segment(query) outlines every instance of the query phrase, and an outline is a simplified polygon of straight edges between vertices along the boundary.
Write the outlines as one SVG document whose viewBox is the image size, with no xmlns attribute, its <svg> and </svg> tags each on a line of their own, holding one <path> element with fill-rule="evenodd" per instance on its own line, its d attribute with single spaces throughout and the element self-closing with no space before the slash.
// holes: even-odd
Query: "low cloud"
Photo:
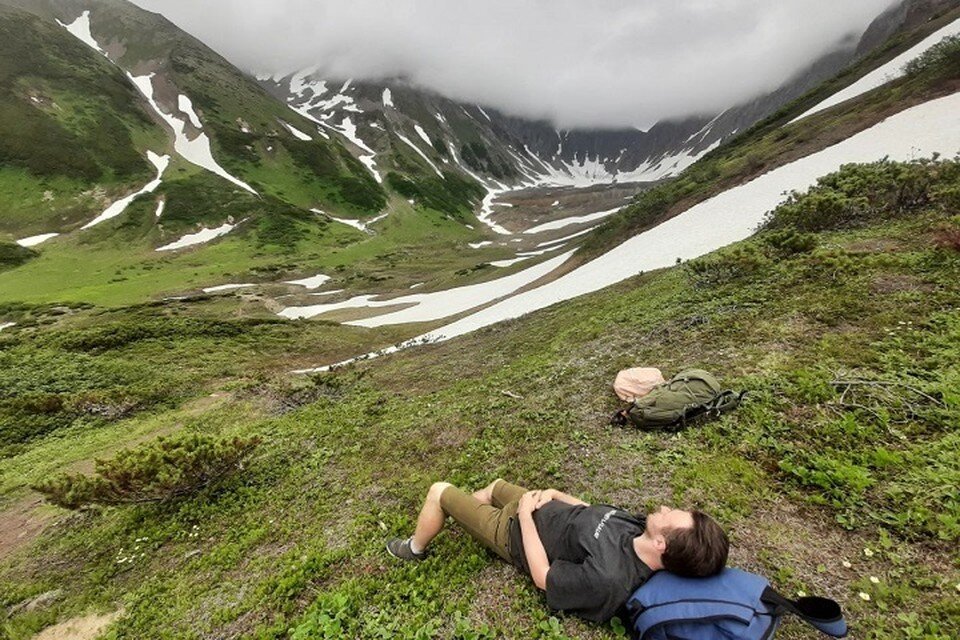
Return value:
<svg viewBox="0 0 960 640">
<path fill-rule="evenodd" d="M 478 0 L 467 2 L 460 0 L 220 0 L 214 3 L 185 0 L 134 0 L 141 7 L 161 13 L 245 70 L 272 73 L 317 66 L 322 77 L 372 80 L 399 76 L 455 99 L 489 105 L 514 115 L 550 119 L 561 127 L 647 127 L 659 120 L 714 113 L 778 87 L 821 55 L 856 40 L 875 17 L 892 4 L 892 0 L 686 0 L 668 3 L 661 0 Z"/>
</svg>

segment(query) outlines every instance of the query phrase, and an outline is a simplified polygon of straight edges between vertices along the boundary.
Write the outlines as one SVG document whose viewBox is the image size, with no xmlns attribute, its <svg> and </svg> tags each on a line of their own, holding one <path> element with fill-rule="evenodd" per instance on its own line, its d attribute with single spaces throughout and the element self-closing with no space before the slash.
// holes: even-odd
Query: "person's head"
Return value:
<svg viewBox="0 0 960 640">
<path fill-rule="evenodd" d="M 712 518 L 699 511 L 688 511 L 661 506 L 658 510 L 648 515 L 644 534 L 660 554 L 663 568 L 673 573 L 684 576 L 701 577 L 713 575 L 722 570 L 726 563 L 729 549 L 729 543 L 726 533 Z"/>
</svg>

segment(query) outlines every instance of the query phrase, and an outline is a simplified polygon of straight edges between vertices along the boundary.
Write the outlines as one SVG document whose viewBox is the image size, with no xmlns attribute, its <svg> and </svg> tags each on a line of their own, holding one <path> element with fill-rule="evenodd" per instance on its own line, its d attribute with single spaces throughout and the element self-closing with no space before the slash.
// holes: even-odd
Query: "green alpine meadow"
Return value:
<svg viewBox="0 0 960 640">
<path fill-rule="evenodd" d="M 599 622 L 552 605 L 561 556 L 548 547 L 545 586 L 527 569 L 502 561 L 470 526 L 450 517 L 425 552 L 414 549 L 438 481 L 477 494 L 498 479 L 637 514 L 646 538 L 661 505 L 710 514 L 730 541 L 726 564 L 763 577 L 787 599 L 821 596 L 838 602 L 851 639 L 953 640 L 960 629 L 960 8 L 954 0 L 907 0 L 840 9 L 794 30 L 815 9 L 791 0 L 775 10 L 738 1 L 720 9 L 644 2 L 621 8 L 564 4 L 577 25 L 536 3 L 520 3 L 498 19 L 470 3 L 411 2 L 409 12 L 368 3 L 229 2 L 220 7 L 148 0 L 0 0 L 0 640 L 322 639 L 593 640 L 639 637 L 629 608 Z M 700 368 L 743 396 L 735 408 L 686 407 L 688 418 L 653 430 L 610 417 L 633 406 L 613 393 L 618 371 L 656 366 L 665 377 Z M 606 78 L 639 118 L 676 84 L 673 64 L 690 65 L 703 106 L 663 99 L 673 114 L 627 126 L 601 103 L 607 94 L 577 74 Z M 726 64 L 744 66 L 724 84 L 760 71 L 759 24 L 786 39 L 767 60 L 784 60 L 766 86 L 720 91 L 708 78 Z M 632 78 L 613 73 L 636 46 L 662 69 Z M 706 638 L 716 619 L 694 607 L 689 632 L 642 638 Z M 828 637 L 786 614 L 776 638 Z M 556 69 L 580 33 L 601 43 L 578 51 L 583 63 Z M 531 558 L 522 498 L 513 525 Z M 501 59 L 480 36 L 503 31 Z M 565 90 L 576 80 L 586 108 L 577 110 Z M 726 47 L 724 65 L 708 61 L 707 46 Z M 394 538 L 408 545 L 406 557 L 385 547 Z"/>
</svg>

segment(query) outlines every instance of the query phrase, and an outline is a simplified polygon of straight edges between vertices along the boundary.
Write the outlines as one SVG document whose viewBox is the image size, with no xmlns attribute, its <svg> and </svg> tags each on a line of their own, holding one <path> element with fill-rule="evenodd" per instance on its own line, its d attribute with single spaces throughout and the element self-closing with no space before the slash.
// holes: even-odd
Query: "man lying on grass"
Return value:
<svg viewBox="0 0 960 640">
<path fill-rule="evenodd" d="M 424 560 L 427 546 L 442 528 L 448 514 L 473 537 L 530 576 L 538 588 L 546 591 L 547 604 L 553 609 L 566 611 L 591 621 L 604 622 L 615 616 L 633 592 L 660 568 L 684 576 L 708 576 L 719 572 L 725 566 L 729 545 L 727 536 L 715 521 L 699 511 L 684 511 L 663 506 L 646 516 L 635 517 L 622 510 L 606 505 L 591 505 L 554 489 L 531 491 L 499 479 L 471 495 L 444 481 L 432 485 L 419 515 L 414 535 L 404 540 L 397 537 L 387 542 L 388 553 L 405 560 Z"/>
</svg>

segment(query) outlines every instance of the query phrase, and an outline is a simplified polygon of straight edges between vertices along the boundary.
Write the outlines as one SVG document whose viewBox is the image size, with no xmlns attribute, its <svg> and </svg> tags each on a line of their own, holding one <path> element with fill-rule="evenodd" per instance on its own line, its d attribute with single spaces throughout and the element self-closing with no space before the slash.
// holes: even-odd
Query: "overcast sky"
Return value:
<svg viewBox="0 0 960 640">
<path fill-rule="evenodd" d="M 895 0 L 214 0 L 133 0 L 146 9 L 158 11 L 245 70 L 279 72 L 320 65 L 320 77 L 370 79 L 400 76 L 456 99 L 493 106 L 513 115 L 549 118 L 562 127 L 647 127 L 661 119 L 714 113 L 775 88 L 820 55 L 861 34 Z"/>
</svg>

